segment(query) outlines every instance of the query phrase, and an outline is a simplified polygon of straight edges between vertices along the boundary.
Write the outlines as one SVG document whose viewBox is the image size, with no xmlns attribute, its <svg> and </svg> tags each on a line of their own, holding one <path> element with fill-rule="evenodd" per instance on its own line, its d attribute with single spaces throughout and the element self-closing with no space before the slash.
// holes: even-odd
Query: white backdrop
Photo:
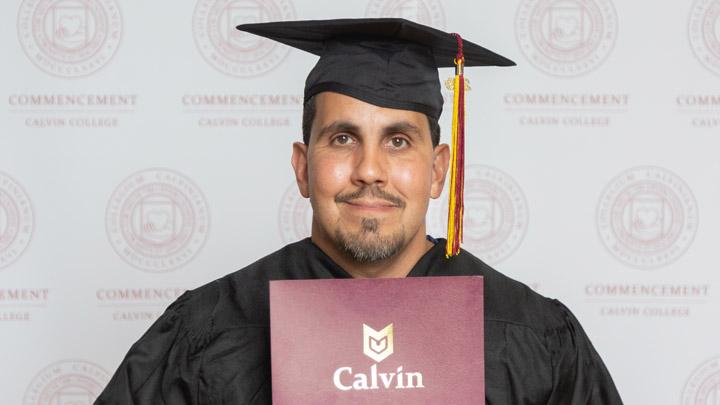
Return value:
<svg viewBox="0 0 720 405">
<path fill-rule="evenodd" d="M 607 364 L 627 404 L 720 405 L 720 300 L 716 291 L 720 278 L 714 262 L 720 218 L 720 0 L 658 2 L 646 0 L 513 0 L 509 1 L 395 0 L 322 1 L 300 0 L 215 0 L 150 2 L 137 0 L 25 0 L 0 2 L 0 92 L 3 104 L 0 117 L 0 403 L 30 405 L 92 403 L 131 344 L 178 294 L 242 267 L 288 243 L 308 235 L 310 209 L 295 189 L 289 162 L 291 142 L 301 138 L 300 123 L 303 82 L 316 57 L 233 31 L 233 24 L 248 21 L 399 15 L 463 35 L 518 62 L 517 68 L 468 68 L 467 214 L 465 247 L 503 272 L 565 302 L 575 312 Z M 433 234 L 444 237 L 442 198 L 431 206 L 427 219 Z M 444 140 L 449 132 L 447 113 L 443 118 Z"/>
</svg>

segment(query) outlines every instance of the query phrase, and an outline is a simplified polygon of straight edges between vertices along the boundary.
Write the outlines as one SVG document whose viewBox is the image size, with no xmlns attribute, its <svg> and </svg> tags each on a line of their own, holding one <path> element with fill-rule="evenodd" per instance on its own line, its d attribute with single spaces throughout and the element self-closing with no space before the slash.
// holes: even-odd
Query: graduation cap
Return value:
<svg viewBox="0 0 720 405">
<path fill-rule="evenodd" d="M 443 105 L 438 68 L 455 66 L 455 76 L 453 82 L 453 105 L 448 230 L 446 257 L 459 254 L 462 236 L 464 165 L 464 100 L 465 84 L 463 66 L 513 66 L 514 62 L 474 43 L 464 40 L 457 34 L 448 33 L 400 18 L 366 18 L 275 22 L 238 25 L 237 29 L 274 40 L 319 56 L 319 60 L 306 79 L 304 94 L 305 101 L 321 92 L 330 91 L 344 94 L 378 106 L 421 112 L 435 119 L 440 117 Z"/>
</svg>

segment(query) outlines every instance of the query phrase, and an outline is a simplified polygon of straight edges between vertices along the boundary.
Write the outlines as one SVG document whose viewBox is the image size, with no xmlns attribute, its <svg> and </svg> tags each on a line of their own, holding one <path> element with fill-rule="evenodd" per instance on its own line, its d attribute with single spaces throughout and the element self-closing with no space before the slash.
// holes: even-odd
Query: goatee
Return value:
<svg viewBox="0 0 720 405">
<path fill-rule="evenodd" d="M 378 232 L 379 223 L 377 219 L 369 218 L 362 218 L 359 232 L 346 233 L 339 229 L 335 231 L 336 246 L 344 253 L 358 263 L 371 263 L 387 259 L 395 255 L 403 248 L 404 240 L 404 229 L 387 236 L 381 236 Z"/>
</svg>

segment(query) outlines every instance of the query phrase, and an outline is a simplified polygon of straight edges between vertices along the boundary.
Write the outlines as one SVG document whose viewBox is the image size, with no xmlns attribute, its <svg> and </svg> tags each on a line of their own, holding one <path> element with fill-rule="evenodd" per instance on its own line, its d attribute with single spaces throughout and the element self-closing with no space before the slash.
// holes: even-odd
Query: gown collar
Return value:
<svg viewBox="0 0 720 405">
<path fill-rule="evenodd" d="M 428 235 L 426 238 L 434 244 L 416 263 L 408 274 L 408 277 L 419 277 L 437 275 L 443 275 L 441 269 L 447 267 L 447 260 L 444 256 L 444 248 L 445 244 L 444 240 L 440 238 L 436 239 Z M 329 278 L 352 278 L 352 276 L 334 261 L 308 237 L 303 241 L 311 252 L 311 256 L 315 257 L 323 269 L 327 270 Z"/>
</svg>

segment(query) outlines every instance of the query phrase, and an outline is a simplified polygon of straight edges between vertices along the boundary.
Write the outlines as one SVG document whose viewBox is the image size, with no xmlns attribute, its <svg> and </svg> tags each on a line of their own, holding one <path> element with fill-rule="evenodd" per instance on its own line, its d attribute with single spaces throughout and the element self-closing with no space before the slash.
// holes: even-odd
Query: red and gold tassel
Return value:
<svg viewBox="0 0 720 405">
<path fill-rule="evenodd" d="M 446 250 L 446 258 L 459 254 L 463 233 L 464 189 L 464 159 L 465 93 L 465 82 L 463 70 L 464 60 L 462 45 L 462 38 L 457 34 L 452 34 L 457 38 L 458 49 L 455 61 L 455 73 L 453 85 L 453 106 L 451 144 L 450 175 L 449 201 L 448 208 L 448 230 Z"/>
</svg>

